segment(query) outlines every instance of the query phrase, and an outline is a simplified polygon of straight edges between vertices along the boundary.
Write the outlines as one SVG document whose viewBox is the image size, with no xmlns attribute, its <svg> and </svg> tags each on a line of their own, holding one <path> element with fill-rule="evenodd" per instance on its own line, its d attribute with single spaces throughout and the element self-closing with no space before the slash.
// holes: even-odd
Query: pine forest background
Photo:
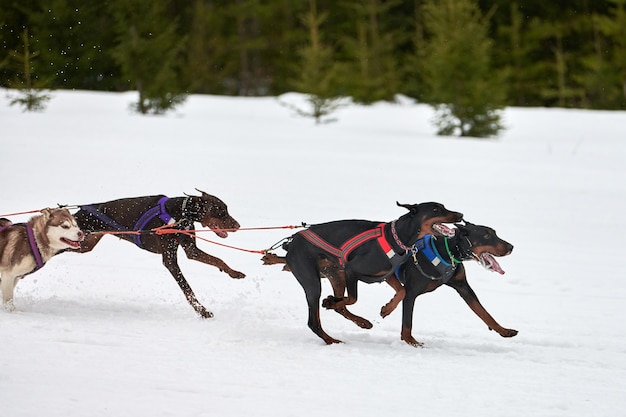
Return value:
<svg viewBox="0 0 626 417">
<path fill-rule="evenodd" d="M 427 102 L 449 102 L 443 90 L 447 88 L 481 89 L 494 99 L 495 105 L 626 109 L 626 0 L 530 0 L 526 1 L 416 0 L 156 0 L 75 1 L 71 0 L 0 0 L 0 83 L 1 87 L 117 91 L 136 90 L 168 102 L 188 94 L 264 96 L 296 91 L 324 96 L 348 96 L 363 104 L 392 99 L 399 93 Z M 480 67 L 485 85 L 458 86 Z M 469 1 L 478 12 L 454 14 Z M 438 83 L 432 77 L 442 73 L 447 77 Z M 462 53 L 451 47 L 461 39 Z M 444 9 L 449 14 L 446 20 L 437 14 Z M 139 99 L 138 106 L 152 105 Z"/>
</svg>

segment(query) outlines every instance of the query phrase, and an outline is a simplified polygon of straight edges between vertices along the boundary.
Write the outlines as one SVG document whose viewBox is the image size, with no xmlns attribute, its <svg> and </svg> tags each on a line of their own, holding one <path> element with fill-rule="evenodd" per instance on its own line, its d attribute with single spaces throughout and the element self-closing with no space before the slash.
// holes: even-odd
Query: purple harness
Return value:
<svg viewBox="0 0 626 417">
<path fill-rule="evenodd" d="M 33 230 L 29 223 L 24 224 L 26 225 L 27 233 L 31 250 L 35 258 L 37 267 L 33 272 L 43 267 L 45 263 L 43 262 L 41 254 L 36 242 L 35 239 Z"/>
<path fill-rule="evenodd" d="M 13 226 L 24 226 L 26 229 L 29 243 L 31 251 L 35 259 L 36 263 L 36 268 L 31 272 L 34 272 L 43 267 L 45 263 L 43 261 L 41 253 L 35 239 L 33 230 L 29 223 L 17 223 L 15 224 L 9 224 L 4 226 L 0 228 L 0 233 L 4 230 Z"/>
<path fill-rule="evenodd" d="M 169 223 L 172 218 L 166 211 L 165 204 L 169 198 L 167 197 L 162 197 L 155 206 L 146 211 L 137 221 L 133 227 L 132 231 L 142 231 L 157 215 L 165 224 Z M 87 205 L 80 207 L 94 217 L 100 220 L 117 231 L 131 231 L 126 227 L 120 224 L 105 214 L 101 212 L 95 207 Z M 141 240 L 141 234 L 133 235 L 133 242 L 141 248 L 143 248 L 143 244 Z"/>
</svg>

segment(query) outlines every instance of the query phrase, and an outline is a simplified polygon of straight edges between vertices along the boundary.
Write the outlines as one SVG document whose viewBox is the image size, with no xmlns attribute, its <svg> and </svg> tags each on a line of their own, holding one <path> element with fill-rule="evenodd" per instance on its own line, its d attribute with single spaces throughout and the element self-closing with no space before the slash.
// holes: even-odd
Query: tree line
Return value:
<svg viewBox="0 0 626 417">
<path fill-rule="evenodd" d="M 396 94 L 404 94 L 424 102 L 447 105 L 440 117 L 459 108 L 472 108 L 462 101 L 466 95 L 478 96 L 484 112 L 506 106 L 550 106 L 602 109 L 626 109 L 626 0 L 305 0 L 113 0 L 94 2 L 70 0 L 0 0 L 0 86 L 14 88 L 76 89 L 114 91 L 136 90 L 141 94 L 136 106 L 140 112 L 158 111 L 183 100 L 186 94 L 275 95 L 294 90 L 324 98 L 344 96 L 365 104 L 381 100 L 393 100 Z"/>
</svg>

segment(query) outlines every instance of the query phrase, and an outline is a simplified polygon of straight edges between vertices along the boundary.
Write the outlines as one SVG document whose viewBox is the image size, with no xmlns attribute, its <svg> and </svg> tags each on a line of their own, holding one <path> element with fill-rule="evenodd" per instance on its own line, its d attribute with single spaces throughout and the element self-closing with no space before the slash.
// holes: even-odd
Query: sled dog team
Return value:
<svg viewBox="0 0 626 417">
<path fill-rule="evenodd" d="M 495 258 L 511 254 L 513 246 L 500 238 L 492 228 L 473 224 L 464 220 L 462 213 L 449 210 L 439 203 L 430 202 L 418 204 L 398 204 L 405 212 L 394 221 L 341 220 L 309 226 L 285 239 L 282 247 L 286 253 L 284 257 L 268 252 L 262 258 L 264 265 L 284 264 L 284 270 L 290 271 L 303 288 L 308 306 L 308 327 L 327 344 L 340 343 L 322 328 L 320 316 L 321 278 L 328 278 L 334 293 L 322 300 L 322 306 L 335 311 L 362 328 L 372 328 L 371 322 L 350 312 L 347 307 L 357 302 L 357 283 L 387 282 L 395 292 L 394 296 L 381 310 L 380 315 L 385 318 L 402 302 L 402 318 L 401 339 L 413 346 L 423 345 L 411 335 L 415 297 L 446 285 L 454 288 L 477 316 L 492 330 L 504 337 L 514 337 L 518 331 L 502 327 L 485 309 L 467 282 L 464 261 L 475 260 L 487 269 L 501 274 L 505 273 Z M 19 280 L 43 267 L 53 256 L 68 251 L 81 253 L 91 251 L 107 232 L 121 232 L 116 235 L 142 249 L 161 255 L 163 263 L 175 279 L 189 303 L 201 317 L 208 318 L 214 316 L 198 299 L 179 268 L 177 258 L 178 248 L 182 247 L 187 257 L 214 266 L 237 280 L 246 275 L 233 269 L 220 259 L 208 254 L 197 247 L 194 231 L 196 222 L 207 228 L 223 239 L 241 226 L 229 213 L 226 204 L 218 198 L 198 190 L 200 194 L 169 198 L 163 195 L 129 198 L 78 206 L 78 210 L 73 216 L 67 208 L 44 209 L 25 223 L 15 223 L 0 217 L 0 286 L 4 310 L 14 311 L 14 289 Z"/>
</svg>

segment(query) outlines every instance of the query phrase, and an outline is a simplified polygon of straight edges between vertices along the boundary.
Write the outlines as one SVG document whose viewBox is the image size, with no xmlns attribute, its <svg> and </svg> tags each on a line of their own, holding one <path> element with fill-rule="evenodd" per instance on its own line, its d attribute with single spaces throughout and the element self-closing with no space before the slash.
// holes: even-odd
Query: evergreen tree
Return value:
<svg viewBox="0 0 626 417">
<path fill-rule="evenodd" d="M 400 39 L 399 33 L 386 26 L 384 16 L 388 16 L 391 9 L 400 4 L 399 0 L 384 1 L 378 0 L 359 0 L 346 3 L 350 14 L 355 20 L 355 37 L 343 37 L 343 45 L 347 52 L 348 61 L 342 65 L 343 81 L 354 100 L 358 102 L 367 104 L 382 100 L 393 101 L 395 95 L 401 92 L 401 84 L 402 76 L 396 54 L 395 48 Z"/>
<path fill-rule="evenodd" d="M 237 92 L 225 81 L 229 79 L 235 79 L 237 75 L 237 61 L 233 58 L 232 46 L 228 39 L 228 29 L 233 23 L 229 18 L 224 7 L 220 7 L 214 2 L 208 2 L 204 0 L 195 0 L 188 33 L 187 61 L 183 71 L 191 91 L 195 93 L 233 94 Z"/>
<path fill-rule="evenodd" d="M 114 42 L 114 34 L 109 27 L 112 17 L 108 12 L 105 2 L 78 2 L 63 0 L 46 0 L 38 7 L 25 9 L 40 53 L 41 61 L 47 63 L 40 70 L 42 76 L 50 77 L 52 88 L 103 90 L 110 90 L 116 87 L 116 76 L 120 70 L 107 52 Z"/>
<path fill-rule="evenodd" d="M 168 15 L 165 2 L 155 2 L 148 0 L 132 0 L 125 2 L 116 2 L 111 4 L 115 22 L 115 30 L 117 37 L 117 44 L 112 51 L 112 55 L 121 68 L 122 74 L 139 93 L 139 98 L 132 108 L 142 114 L 161 114 L 185 102 L 184 88 L 179 81 L 181 55 L 185 40 L 176 33 L 177 22 Z"/>
<path fill-rule="evenodd" d="M 44 93 L 42 89 L 48 87 L 48 82 L 38 78 L 33 73 L 33 59 L 39 55 L 38 51 L 32 52 L 30 46 L 30 38 L 28 28 L 24 28 L 21 38 L 23 45 L 23 52 L 19 54 L 15 52 L 10 53 L 10 57 L 21 69 L 17 76 L 9 85 L 9 87 L 17 89 L 17 95 L 11 98 L 10 105 L 20 104 L 26 111 L 44 111 L 47 101 L 51 98 L 49 94 Z"/>
<path fill-rule="evenodd" d="M 293 106 L 289 106 L 300 115 L 314 118 L 317 123 L 330 120 L 324 119 L 338 108 L 342 102 L 342 98 L 337 96 L 335 83 L 336 69 L 333 59 L 333 49 L 322 42 L 320 28 L 327 17 L 327 13 L 318 13 L 316 0 L 309 0 L 310 10 L 301 18 L 304 25 L 308 30 L 310 42 L 299 51 L 299 78 L 292 80 L 291 84 L 297 91 L 308 95 L 307 101 L 311 108 L 306 110 Z"/>
<path fill-rule="evenodd" d="M 435 122 L 438 127 L 438 134 L 480 137 L 495 136 L 502 129 L 500 112 L 503 106 L 506 93 L 502 76 L 491 68 L 490 59 L 492 44 L 488 36 L 488 23 L 472 0 L 449 0 L 431 1 L 425 5 L 425 24 L 430 37 L 427 44 L 424 66 L 426 84 L 428 88 L 428 102 L 432 104 L 437 112 Z"/>
<path fill-rule="evenodd" d="M 591 81 L 598 90 L 597 84 L 602 80 L 606 81 L 603 88 L 598 93 L 604 99 L 608 101 L 605 108 L 626 108 L 626 0 L 609 0 L 611 6 L 608 15 L 594 15 L 594 22 L 602 39 L 596 39 L 598 50 L 594 62 L 590 65 L 599 79 L 595 78 Z M 609 50 L 611 53 L 602 53 Z"/>
<path fill-rule="evenodd" d="M 423 99 L 425 89 L 423 75 L 424 73 L 423 66 L 425 54 L 425 47 L 426 43 L 425 36 L 424 19 L 423 6 L 424 0 L 414 0 L 412 17 L 413 33 L 410 43 L 410 47 L 402 58 L 404 59 L 404 72 L 406 75 L 406 81 L 403 83 L 404 87 L 401 91 L 406 94 L 419 100 Z"/>
<path fill-rule="evenodd" d="M 236 94 L 244 96 L 251 95 L 263 95 L 269 91 L 269 72 L 266 67 L 264 54 L 268 48 L 266 37 L 267 33 L 262 33 L 266 22 L 268 32 L 271 27 L 268 18 L 271 6 L 260 0 L 235 0 L 230 2 L 227 11 L 233 24 L 229 41 L 229 46 L 233 53 L 232 58 L 237 65 Z"/>
</svg>

